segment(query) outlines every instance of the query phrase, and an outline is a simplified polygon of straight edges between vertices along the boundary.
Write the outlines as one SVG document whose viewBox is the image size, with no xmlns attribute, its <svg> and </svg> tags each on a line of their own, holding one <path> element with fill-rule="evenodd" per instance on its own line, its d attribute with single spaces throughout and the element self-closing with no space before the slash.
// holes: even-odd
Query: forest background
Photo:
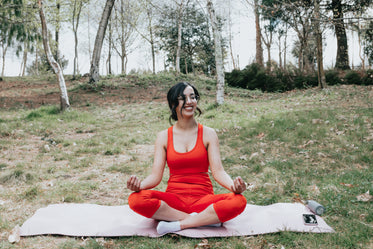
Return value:
<svg viewBox="0 0 373 249">
<path fill-rule="evenodd" d="M 230 0 L 228 1 L 215 1 L 214 5 L 220 24 L 220 29 L 223 39 L 223 50 L 225 71 L 229 72 L 235 69 L 242 69 L 255 62 L 265 66 L 271 70 L 278 68 L 290 70 L 296 68 L 303 72 L 316 71 L 316 45 L 315 20 L 319 21 L 324 55 L 323 58 L 326 69 L 363 69 L 370 68 L 373 60 L 372 29 L 372 1 L 320 1 Z M 182 25 L 180 64 L 183 73 L 196 71 L 207 74 L 213 73 L 214 67 L 213 56 L 214 44 L 205 1 L 181 0 L 176 1 L 152 0 L 133 1 L 129 0 L 116 1 L 109 21 L 101 54 L 100 66 L 100 74 L 104 75 L 140 72 L 157 72 L 167 70 L 178 70 L 176 58 L 179 19 Z M 55 0 L 43 2 L 48 26 L 52 52 L 60 63 L 65 74 L 81 75 L 89 72 L 95 38 L 104 6 L 104 1 L 88 0 Z M 40 23 L 36 1 L 3 0 L 0 15 L 3 20 L 1 30 L 1 76 L 8 76 L 40 74 L 48 68 L 40 36 Z M 315 18 L 315 1 L 320 3 L 319 17 Z"/>
</svg>

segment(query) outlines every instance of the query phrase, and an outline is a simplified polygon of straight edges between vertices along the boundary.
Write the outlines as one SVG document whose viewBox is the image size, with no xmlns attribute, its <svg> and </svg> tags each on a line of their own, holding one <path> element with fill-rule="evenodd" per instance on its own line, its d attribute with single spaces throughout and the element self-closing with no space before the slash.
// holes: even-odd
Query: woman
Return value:
<svg viewBox="0 0 373 249">
<path fill-rule="evenodd" d="M 157 227 L 157 233 L 162 234 L 179 231 L 187 228 L 219 224 L 229 220 L 240 214 L 246 208 L 246 198 L 240 194 L 247 189 L 242 177 L 237 177 L 233 180 L 224 170 L 221 161 L 217 133 L 212 129 L 197 123 L 194 117 L 196 110 L 201 115 L 201 110 L 196 106 L 200 95 L 194 86 L 186 82 L 181 82 L 170 88 L 167 98 L 171 113 L 170 119 L 176 120 L 175 125 L 158 133 L 155 145 L 154 161 L 150 175 L 141 181 L 137 176 L 131 176 L 127 182 L 127 188 L 134 191 L 128 198 L 130 208 L 136 212 L 146 217 L 160 220 Z M 170 176 L 166 192 L 151 190 L 161 182 L 166 162 L 170 171 Z M 208 173 L 209 166 L 214 179 L 220 184 L 233 193 L 214 195 L 212 185 Z"/>
</svg>

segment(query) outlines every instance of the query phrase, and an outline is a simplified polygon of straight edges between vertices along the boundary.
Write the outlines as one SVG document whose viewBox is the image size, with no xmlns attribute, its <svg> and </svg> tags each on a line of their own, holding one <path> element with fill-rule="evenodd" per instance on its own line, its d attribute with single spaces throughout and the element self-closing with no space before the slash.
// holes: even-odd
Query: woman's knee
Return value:
<svg viewBox="0 0 373 249">
<path fill-rule="evenodd" d="M 245 209 L 247 204 L 247 200 L 246 199 L 243 195 L 239 194 L 237 194 L 235 198 L 237 199 L 236 202 L 236 206 L 240 213 L 242 213 Z"/>
<path fill-rule="evenodd" d="M 141 192 L 133 192 L 128 198 L 128 203 L 130 208 L 134 210 L 136 210 L 138 205 L 142 203 L 142 199 L 140 193 Z"/>
</svg>

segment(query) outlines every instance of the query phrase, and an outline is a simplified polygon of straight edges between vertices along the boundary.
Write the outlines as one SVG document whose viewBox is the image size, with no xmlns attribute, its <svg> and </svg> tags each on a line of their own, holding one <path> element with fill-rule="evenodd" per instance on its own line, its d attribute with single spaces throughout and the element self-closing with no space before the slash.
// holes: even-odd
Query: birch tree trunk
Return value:
<svg viewBox="0 0 373 249">
<path fill-rule="evenodd" d="M 256 34 L 256 64 L 257 62 L 260 66 L 264 66 L 263 53 L 261 33 L 260 23 L 259 8 L 258 4 L 258 0 L 254 0 L 254 8 L 255 16 Z"/>
<path fill-rule="evenodd" d="M 69 102 L 66 86 L 61 67 L 60 66 L 53 56 L 49 45 L 48 34 L 47 26 L 44 13 L 43 11 L 42 0 L 38 0 L 39 9 L 39 13 L 41 22 L 42 30 L 42 34 L 43 44 L 47 59 L 57 77 L 57 80 L 59 84 L 60 90 L 60 96 L 61 110 L 65 110 L 69 108 L 70 105 Z"/>
<path fill-rule="evenodd" d="M 2 61 L 3 65 L 2 63 L 2 68 L 1 77 L 4 77 L 5 67 L 5 60 L 8 47 L 8 45 L 3 42 L 2 43 L 2 51 L 3 49 Z"/>
<path fill-rule="evenodd" d="M 77 74 L 79 74 L 78 52 L 78 31 L 80 16 L 83 5 L 82 1 L 80 0 L 75 0 L 74 2 L 72 18 L 72 27 L 74 35 L 74 43 L 75 41 L 74 48 L 74 62 L 73 77 L 75 78 Z"/>
<path fill-rule="evenodd" d="M 323 67 L 323 55 L 322 38 L 322 34 L 320 28 L 320 0 L 315 0 L 314 3 L 315 10 L 314 11 L 314 17 L 315 15 L 314 21 L 314 25 L 316 38 L 317 50 L 317 62 L 318 80 L 318 84 L 319 88 L 326 88 L 326 82 L 325 73 Z"/>
<path fill-rule="evenodd" d="M 92 58 L 90 70 L 90 81 L 88 81 L 92 84 L 97 83 L 99 80 L 99 65 L 102 47 L 108 22 L 114 5 L 115 0 L 107 0 L 104 9 L 99 25 L 99 26 L 96 37 L 95 42 Z"/>
<path fill-rule="evenodd" d="M 22 61 L 21 66 L 20 72 L 19 76 L 23 76 L 22 77 L 25 75 L 25 71 L 27 62 L 28 52 L 28 48 L 27 43 L 28 42 L 24 41 L 24 48 Z"/>
<path fill-rule="evenodd" d="M 224 74 L 223 57 L 221 43 L 221 35 L 218 28 L 218 24 L 214 8 L 212 2 L 213 1 L 208 0 L 207 3 L 207 8 L 210 16 L 213 33 L 214 38 L 215 52 L 216 73 L 217 75 L 217 93 L 216 100 L 218 105 L 220 105 L 224 103 Z"/>
<path fill-rule="evenodd" d="M 178 16 L 178 39 L 176 53 L 176 62 L 175 60 L 176 72 L 179 73 L 180 73 L 180 55 L 181 51 L 182 35 L 182 21 L 184 8 L 183 5 L 184 4 L 184 0 L 181 0 L 179 7 Z"/>
</svg>

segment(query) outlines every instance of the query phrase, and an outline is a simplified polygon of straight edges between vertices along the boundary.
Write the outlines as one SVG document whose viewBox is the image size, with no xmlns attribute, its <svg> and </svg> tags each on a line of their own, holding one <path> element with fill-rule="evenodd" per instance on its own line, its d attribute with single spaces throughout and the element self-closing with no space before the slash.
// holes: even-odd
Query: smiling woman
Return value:
<svg viewBox="0 0 373 249">
<path fill-rule="evenodd" d="M 200 109 L 197 105 L 198 101 L 200 97 L 198 91 L 194 86 L 187 82 L 182 82 L 173 86 L 169 91 L 167 95 L 168 104 L 171 111 L 171 114 L 169 119 L 170 123 L 171 124 L 172 119 L 176 121 L 178 120 L 177 109 L 178 107 L 181 115 L 182 113 L 182 109 L 185 108 L 186 100 L 188 101 L 188 105 L 193 105 L 188 107 L 189 109 L 193 108 L 193 115 L 195 110 L 197 110 L 200 116 L 202 112 Z M 184 93 L 184 90 L 188 92 Z"/>
<path fill-rule="evenodd" d="M 170 118 L 177 122 L 174 125 L 159 133 L 156 140 L 154 160 L 151 174 L 142 181 L 136 176 L 132 175 L 127 182 L 127 188 L 133 191 L 128 200 L 131 208 L 136 212 L 146 217 L 160 220 L 157 229 L 159 234 L 174 232 L 188 228 L 209 225 L 218 226 L 242 213 L 246 206 L 246 198 L 240 194 L 246 190 L 246 186 L 241 177 L 236 177 L 233 181 L 223 168 L 220 156 L 218 137 L 214 129 L 202 125 L 195 120 L 195 112 L 202 113 L 198 106 L 199 92 L 194 86 L 186 82 L 181 82 L 171 87 L 167 95 L 168 104 L 171 112 Z M 166 163 L 169 167 L 170 175 L 166 192 L 151 190 L 161 182 Z M 232 193 L 214 195 L 212 184 L 208 172 L 210 167 L 212 175 L 217 182 Z"/>
</svg>

